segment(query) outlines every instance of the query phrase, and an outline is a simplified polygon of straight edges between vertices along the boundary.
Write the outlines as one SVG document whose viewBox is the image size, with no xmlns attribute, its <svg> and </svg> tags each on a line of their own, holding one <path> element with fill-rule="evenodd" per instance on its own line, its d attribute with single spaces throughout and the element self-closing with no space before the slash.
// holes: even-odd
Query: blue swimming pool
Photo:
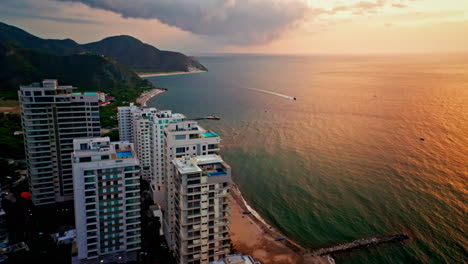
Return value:
<svg viewBox="0 0 468 264">
<path fill-rule="evenodd" d="M 121 152 L 116 152 L 117 159 L 118 158 L 124 158 L 133 157 L 133 155 L 131 151 L 119 151 Z"/>
<path fill-rule="evenodd" d="M 215 132 L 209 131 L 202 134 L 204 137 L 215 137 L 220 136 Z"/>
<path fill-rule="evenodd" d="M 214 172 L 210 172 L 209 171 L 208 176 L 212 177 L 210 176 L 219 176 L 228 174 L 226 173 L 227 172 L 221 169 L 217 169 L 218 170 Z"/>
</svg>

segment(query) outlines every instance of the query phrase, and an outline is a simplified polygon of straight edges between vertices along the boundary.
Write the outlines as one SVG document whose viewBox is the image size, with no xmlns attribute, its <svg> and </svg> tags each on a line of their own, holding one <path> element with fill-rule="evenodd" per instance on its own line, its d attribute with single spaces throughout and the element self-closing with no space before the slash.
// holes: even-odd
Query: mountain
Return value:
<svg viewBox="0 0 468 264">
<path fill-rule="evenodd" d="M 39 52 L 34 50 L 19 48 L 12 44 L 0 42 L 0 95 L 9 98 L 17 98 L 16 92 L 20 84 L 28 84 L 48 78 L 57 78 L 61 84 L 72 85 L 78 87 L 78 91 L 102 91 L 107 92 L 117 97 L 122 100 L 132 100 L 139 96 L 143 89 L 155 87 L 150 82 L 139 77 L 137 74 L 108 57 L 86 52 L 64 56 Z"/>
<path fill-rule="evenodd" d="M 42 52 L 63 55 L 67 55 L 81 52 L 85 51 L 79 44 L 70 39 L 60 40 L 46 39 L 42 39 L 31 34 L 23 30 L 16 27 L 5 24 L 0 22 L 0 42 L 8 42 L 13 44 L 18 47 L 29 49 L 37 50 Z"/>
<path fill-rule="evenodd" d="M 119 36 L 109 37 L 97 42 L 87 44 L 83 45 L 84 48 L 97 54 L 102 54 L 113 58 L 120 63 L 128 67 L 137 71 L 157 72 L 164 71 L 176 71 L 207 70 L 204 66 L 194 59 L 181 53 L 168 51 L 162 51 L 150 45 L 144 43 L 137 39 L 130 36 L 123 35 Z"/>
<path fill-rule="evenodd" d="M 137 39 L 130 36 L 116 36 L 106 38 L 100 41 L 81 45 L 70 39 L 61 40 L 47 39 L 43 39 L 35 36 L 21 29 L 0 22 L 0 42 L 9 42 L 20 48 L 30 49 L 46 53 L 61 55 L 70 55 L 82 52 L 91 52 L 100 55 L 104 55 L 112 58 L 119 63 L 133 70 L 140 72 L 161 72 L 184 71 L 201 70 L 206 71 L 207 69 L 195 59 L 187 56 L 181 53 L 169 51 L 163 51 L 144 43 Z"/>
</svg>

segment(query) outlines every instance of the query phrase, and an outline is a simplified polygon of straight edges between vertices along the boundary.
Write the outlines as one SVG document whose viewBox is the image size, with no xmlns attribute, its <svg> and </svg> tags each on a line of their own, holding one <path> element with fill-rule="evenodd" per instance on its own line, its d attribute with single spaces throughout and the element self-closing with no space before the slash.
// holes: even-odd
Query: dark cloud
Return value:
<svg viewBox="0 0 468 264">
<path fill-rule="evenodd" d="M 94 8 L 98 8 L 115 12 L 127 18 L 157 19 L 161 22 L 196 34 L 210 36 L 227 40 L 229 43 L 238 44 L 266 43 L 276 38 L 284 31 L 303 19 L 308 11 L 307 5 L 301 1 L 278 1 L 240 0 L 124 0 L 57 0 L 64 2 L 79 2 Z"/>
<path fill-rule="evenodd" d="M 55 0 L 63 2 L 79 2 L 91 7 L 115 12 L 125 18 L 157 19 L 163 23 L 198 35 L 202 35 L 218 41 L 220 40 L 230 44 L 239 45 L 260 44 L 267 43 L 279 37 L 282 33 L 306 19 L 310 21 L 321 15 L 333 15 L 340 12 L 347 12 L 355 14 L 377 13 L 382 6 L 391 5 L 400 8 L 405 7 L 401 4 L 393 4 L 394 0 L 365 0 L 349 5 L 339 5 L 327 10 L 308 6 L 305 1 L 297 0 L 281 0 L 164 0 Z M 413 0 L 398 0 L 403 1 L 415 1 Z"/>
</svg>

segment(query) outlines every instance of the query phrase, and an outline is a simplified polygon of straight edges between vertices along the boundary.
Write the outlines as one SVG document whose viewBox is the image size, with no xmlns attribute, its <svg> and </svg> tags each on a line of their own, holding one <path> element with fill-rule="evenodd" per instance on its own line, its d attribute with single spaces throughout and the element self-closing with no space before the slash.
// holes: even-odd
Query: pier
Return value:
<svg viewBox="0 0 468 264">
<path fill-rule="evenodd" d="M 358 239 L 348 243 L 338 245 L 325 248 L 322 248 L 306 254 L 312 256 L 323 256 L 341 252 L 349 251 L 354 249 L 377 245 L 387 243 L 396 242 L 400 242 L 410 238 L 405 234 L 395 234 L 379 237 L 377 237 Z"/>
<path fill-rule="evenodd" d="M 205 117 L 189 118 L 189 120 L 220 120 L 220 117 L 219 117 L 215 115 L 209 115 Z"/>
</svg>

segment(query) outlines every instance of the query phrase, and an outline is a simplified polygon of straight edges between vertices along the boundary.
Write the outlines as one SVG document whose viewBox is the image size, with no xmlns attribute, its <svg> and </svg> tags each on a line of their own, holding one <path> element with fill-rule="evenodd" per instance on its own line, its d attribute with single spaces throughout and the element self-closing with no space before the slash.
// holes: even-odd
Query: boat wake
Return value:
<svg viewBox="0 0 468 264">
<path fill-rule="evenodd" d="M 296 100 L 296 98 L 291 96 L 286 95 L 274 92 L 266 90 L 264 90 L 253 88 L 244 88 L 252 91 L 253 91 L 269 94 L 281 97 L 292 100 Z"/>
</svg>

